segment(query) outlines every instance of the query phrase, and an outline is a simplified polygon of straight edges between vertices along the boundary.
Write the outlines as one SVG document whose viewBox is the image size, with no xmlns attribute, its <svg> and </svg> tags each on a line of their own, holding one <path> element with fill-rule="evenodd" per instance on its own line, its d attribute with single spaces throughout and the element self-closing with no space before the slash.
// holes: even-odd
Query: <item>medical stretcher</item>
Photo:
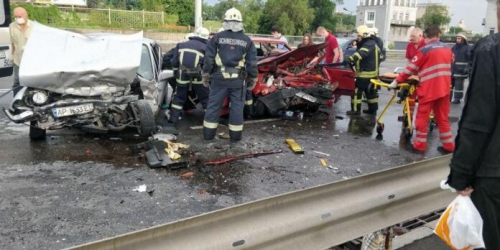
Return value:
<svg viewBox="0 0 500 250">
<path fill-rule="evenodd" d="M 394 101 L 398 97 L 397 103 L 399 104 L 403 103 L 403 115 L 402 119 L 403 127 L 403 133 L 406 139 L 409 140 L 412 138 L 413 132 L 413 109 L 410 105 L 411 102 L 415 103 L 415 95 L 417 86 L 419 82 L 418 76 L 411 76 L 406 83 L 398 83 L 398 88 L 394 90 L 394 93 L 389 101 L 386 105 L 383 110 L 377 118 L 377 129 L 376 127 L 377 134 L 381 135 L 384 132 L 385 126 L 382 119 L 389 107 Z M 382 87 L 388 88 L 390 84 L 399 74 L 393 73 L 386 73 L 381 75 L 380 75 L 378 79 L 372 79 L 370 84 L 373 84 L 375 89 Z M 397 69 L 394 71 L 397 72 Z"/>
</svg>

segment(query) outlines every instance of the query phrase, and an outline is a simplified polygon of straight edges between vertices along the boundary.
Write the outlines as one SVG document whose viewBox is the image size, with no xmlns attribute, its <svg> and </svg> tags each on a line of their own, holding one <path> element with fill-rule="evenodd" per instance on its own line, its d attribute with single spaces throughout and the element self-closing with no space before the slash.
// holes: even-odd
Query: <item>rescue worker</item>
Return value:
<svg viewBox="0 0 500 250">
<path fill-rule="evenodd" d="M 379 37 L 378 36 L 378 28 L 374 27 L 372 27 L 372 32 L 371 30 L 372 36 L 372 37 L 375 41 L 376 42 L 380 52 L 379 54 L 380 60 L 379 59 L 379 64 L 384 61 L 385 61 L 386 57 L 386 49 L 385 49 L 383 40 Z"/>
<path fill-rule="evenodd" d="M 464 82 L 468 75 L 469 71 L 470 51 L 469 46 L 467 42 L 467 38 L 464 33 L 459 33 L 456 38 L 456 44 L 453 46 L 452 51 L 454 55 L 454 61 L 452 65 L 452 93 L 450 93 L 450 101 L 455 104 L 459 104 L 464 94 Z"/>
<path fill-rule="evenodd" d="M 375 90 L 370 83 L 371 79 L 378 77 L 379 71 L 379 54 L 380 52 L 376 43 L 372 36 L 372 30 L 364 25 L 362 25 L 357 28 L 358 42 L 358 50 L 353 55 L 348 57 L 348 61 L 352 64 L 355 64 L 356 71 L 355 90 L 354 96 L 351 99 L 351 111 L 347 111 L 347 115 L 360 115 L 360 112 L 363 94 L 365 94 L 368 105 L 368 109 L 362 111 L 365 113 L 375 115 L 378 109 L 378 96 Z"/>
<path fill-rule="evenodd" d="M 458 127 L 458 134 L 456 138 L 456 148 L 450 163 L 450 172 L 447 183 L 461 195 L 470 197 L 478 211 L 483 221 L 482 234 L 486 249 L 500 249 L 500 127 L 500 77 L 498 67 L 498 63 L 500 59 L 500 34 L 496 33 L 483 38 L 476 43 L 472 50 L 472 63 L 469 86 L 466 96 L 466 100 Z M 498 28 L 500 28 L 500 0 L 496 1 Z"/>
<path fill-rule="evenodd" d="M 202 84 L 202 78 L 201 74 L 209 32 L 206 28 L 200 27 L 196 31 L 194 36 L 189 37 L 189 40 L 185 42 L 177 44 L 171 62 L 174 69 L 174 74 L 177 84 L 172 102 L 169 120 L 169 124 L 175 127 L 178 121 L 185 103 L 188 99 L 190 90 L 194 91 L 203 108 L 206 109 L 208 102 L 209 89 Z"/>
<path fill-rule="evenodd" d="M 441 30 L 436 26 L 431 26 L 425 30 L 424 34 L 426 38 L 427 45 L 420 49 L 408 65 L 404 72 L 400 73 L 396 79 L 390 84 L 389 88 L 396 89 L 399 82 L 405 82 L 412 74 L 418 74 L 419 78 L 419 85 L 416 91 L 419 102 L 415 121 L 416 129 L 416 137 L 413 143 L 413 148 L 419 151 L 425 151 L 427 147 L 427 136 L 429 115 L 433 110 L 440 134 L 440 139 L 443 145 L 439 150 L 446 152 L 453 152 L 454 146 L 452 133 L 448 116 L 450 111 L 450 106 L 449 97 L 451 86 L 451 65 L 453 57 L 451 50 L 444 45 L 440 40 Z"/>
<path fill-rule="evenodd" d="M 226 11 L 223 25 L 224 31 L 219 32 L 209 41 L 206 52 L 203 70 L 203 81 L 206 86 L 210 86 L 210 91 L 209 102 L 204 119 L 203 130 L 203 135 L 205 140 L 210 140 L 215 138 L 217 128 L 224 99 L 228 97 L 230 102 L 229 127 L 230 142 L 236 142 L 242 139 L 245 97 L 248 90 L 252 90 L 257 81 L 257 66 L 256 49 L 254 44 L 248 36 L 244 34 L 241 12 L 234 7 Z"/>
</svg>

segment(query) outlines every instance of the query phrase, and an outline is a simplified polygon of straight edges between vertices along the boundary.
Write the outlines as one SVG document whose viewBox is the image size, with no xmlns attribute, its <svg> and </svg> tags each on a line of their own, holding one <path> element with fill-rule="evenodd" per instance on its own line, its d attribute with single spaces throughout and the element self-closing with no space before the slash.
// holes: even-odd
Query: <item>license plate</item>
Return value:
<svg viewBox="0 0 500 250">
<path fill-rule="evenodd" d="M 296 96 L 300 97 L 308 101 L 315 103 L 317 100 L 318 99 L 310 95 L 303 92 L 299 92 L 295 94 L 297 95 Z"/>
<path fill-rule="evenodd" d="M 93 104 L 89 103 L 91 104 L 86 104 L 74 106 L 65 107 L 57 108 L 53 108 L 52 110 L 54 117 L 58 118 L 59 117 L 63 117 L 88 113 L 93 111 L 94 107 L 93 108 Z"/>
</svg>

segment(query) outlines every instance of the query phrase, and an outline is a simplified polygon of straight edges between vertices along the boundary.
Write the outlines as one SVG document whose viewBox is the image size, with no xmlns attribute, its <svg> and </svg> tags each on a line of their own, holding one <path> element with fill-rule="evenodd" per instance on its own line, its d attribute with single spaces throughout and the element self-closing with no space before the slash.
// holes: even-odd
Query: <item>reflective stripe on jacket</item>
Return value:
<svg viewBox="0 0 500 250">
<path fill-rule="evenodd" d="M 396 80 L 399 82 L 405 82 L 411 75 L 418 74 L 419 78 L 419 85 L 417 89 L 417 94 L 419 102 L 423 103 L 441 98 L 450 94 L 451 86 L 451 66 L 453 58 L 451 49 L 447 48 L 445 44 L 436 39 L 433 39 L 425 46 L 418 51 L 416 55 L 407 66 L 404 72 L 399 75 Z"/>
</svg>

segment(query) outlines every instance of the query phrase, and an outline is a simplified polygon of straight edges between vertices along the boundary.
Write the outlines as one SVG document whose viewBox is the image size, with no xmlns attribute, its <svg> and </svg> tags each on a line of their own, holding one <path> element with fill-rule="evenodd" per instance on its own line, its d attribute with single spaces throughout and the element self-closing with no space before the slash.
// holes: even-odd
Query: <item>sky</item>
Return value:
<svg viewBox="0 0 500 250">
<path fill-rule="evenodd" d="M 465 22 L 466 28 L 476 33 L 482 33 L 483 31 L 482 21 L 486 14 L 487 2 L 486 0 L 419 0 L 418 3 L 426 3 L 430 2 L 435 3 L 440 3 L 446 5 L 450 7 L 450 14 L 452 14 L 452 18 L 450 26 L 456 26 L 462 18 Z M 345 8 L 353 12 L 356 8 L 357 0 L 344 0 L 345 5 L 337 6 L 337 10 L 342 10 Z M 213 0 L 211 1 L 218 2 Z"/>
<path fill-rule="evenodd" d="M 478 33 L 482 33 L 483 30 L 482 21 L 486 13 L 486 8 L 487 4 L 486 0 L 419 0 L 419 3 L 426 3 L 430 2 L 437 3 L 441 3 L 446 5 L 450 7 L 450 14 L 453 14 L 452 19 L 450 26 L 456 26 L 462 18 L 463 19 L 467 28 L 472 31 Z M 355 11 L 358 0 L 344 0 L 345 4 L 337 7 L 338 10 L 343 10 L 344 7 L 350 11 Z M 212 5 L 218 2 L 218 0 L 204 0 L 205 3 Z M 294 0 L 287 0 L 292 1 Z"/>
</svg>

